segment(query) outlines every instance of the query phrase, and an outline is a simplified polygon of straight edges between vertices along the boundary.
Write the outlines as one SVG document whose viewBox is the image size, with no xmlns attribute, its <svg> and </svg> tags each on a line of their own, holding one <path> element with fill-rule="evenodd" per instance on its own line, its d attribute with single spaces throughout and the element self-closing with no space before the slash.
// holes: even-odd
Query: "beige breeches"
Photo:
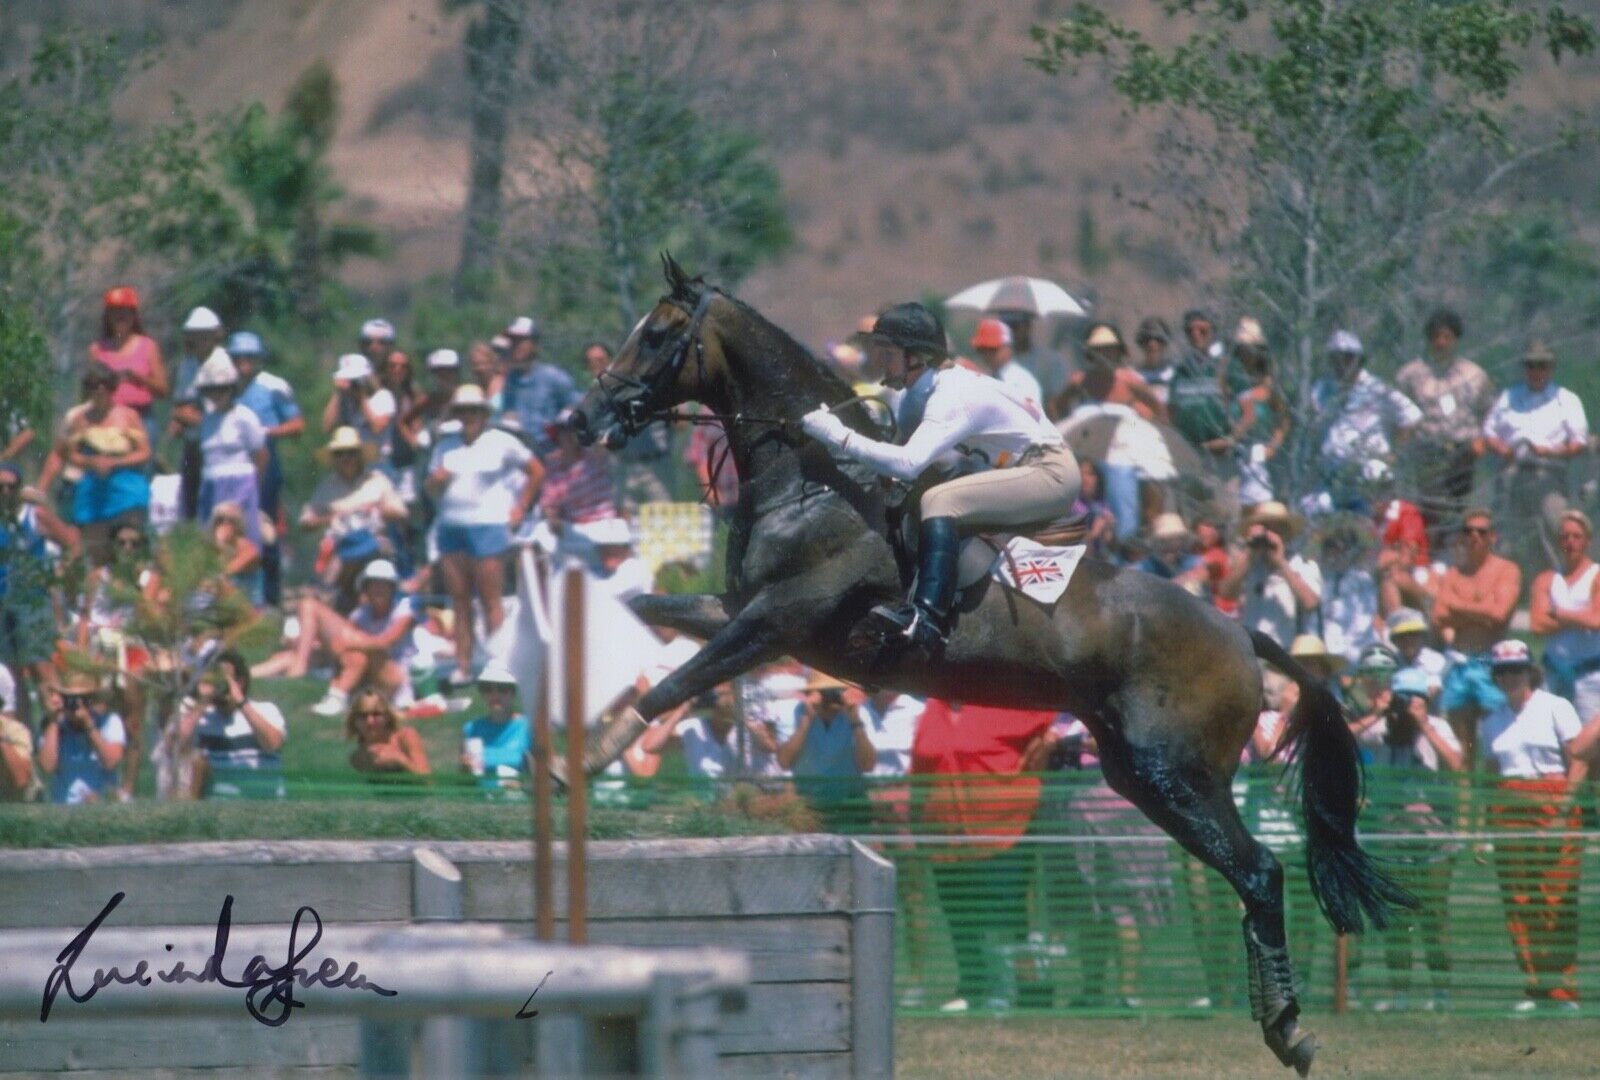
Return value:
<svg viewBox="0 0 1600 1080">
<path fill-rule="evenodd" d="M 1063 446 L 1025 454 L 1018 465 L 965 476 L 934 486 L 924 493 L 920 503 L 922 520 L 951 516 L 965 528 L 996 528 L 1051 519 L 1068 514 L 1078 494 L 1081 481 L 1080 467 L 1071 451 Z"/>
</svg>

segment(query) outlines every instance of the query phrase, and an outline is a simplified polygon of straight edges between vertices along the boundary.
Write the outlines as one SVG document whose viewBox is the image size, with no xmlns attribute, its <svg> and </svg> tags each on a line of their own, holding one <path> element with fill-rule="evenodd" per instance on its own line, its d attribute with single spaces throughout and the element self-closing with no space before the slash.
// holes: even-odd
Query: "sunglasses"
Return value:
<svg viewBox="0 0 1600 1080">
<path fill-rule="evenodd" d="M 386 710 L 378 709 L 371 709 L 360 711 L 355 715 L 363 719 L 378 718 L 387 719 L 389 714 Z"/>
<path fill-rule="evenodd" d="M 117 540 L 114 545 L 118 550 L 129 551 L 139 551 L 143 546 L 143 541 L 138 539 Z"/>
<path fill-rule="evenodd" d="M 1459 529 L 1461 534 L 1467 536 L 1489 536 L 1493 531 L 1492 527 L 1482 526 L 1463 526 Z"/>
</svg>

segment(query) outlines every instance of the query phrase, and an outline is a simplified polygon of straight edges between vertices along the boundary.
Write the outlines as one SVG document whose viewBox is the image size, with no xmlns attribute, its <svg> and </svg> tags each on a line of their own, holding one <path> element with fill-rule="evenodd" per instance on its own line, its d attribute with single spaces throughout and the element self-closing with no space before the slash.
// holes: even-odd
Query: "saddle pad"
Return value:
<svg viewBox="0 0 1600 1080">
<path fill-rule="evenodd" d="M 991 576 L 1002 584 L 1017 590 L 1030 598 L 1047 605 L 1055 603 L 1063 594 L 1087 548 L 1082 544 L 1060 547 L 1046 546 L 1021 536 L 1010 539 L 996 560 Z"/>
</svg>

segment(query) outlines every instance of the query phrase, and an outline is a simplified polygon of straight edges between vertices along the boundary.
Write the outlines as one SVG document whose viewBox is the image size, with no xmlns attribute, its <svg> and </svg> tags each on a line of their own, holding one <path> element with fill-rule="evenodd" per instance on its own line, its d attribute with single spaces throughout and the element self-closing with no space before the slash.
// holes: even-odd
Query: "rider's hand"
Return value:
<svg viewBox="0 0 1600 1080">
<path fill-rule="evenodd" d="M 849 428 L 834 414 L 825 407 L 820 407 L 802 417 L 801 424 L 803 430 L 814 438 L 831 445 L 843 447 L 851 433 Z"/>
</svg>

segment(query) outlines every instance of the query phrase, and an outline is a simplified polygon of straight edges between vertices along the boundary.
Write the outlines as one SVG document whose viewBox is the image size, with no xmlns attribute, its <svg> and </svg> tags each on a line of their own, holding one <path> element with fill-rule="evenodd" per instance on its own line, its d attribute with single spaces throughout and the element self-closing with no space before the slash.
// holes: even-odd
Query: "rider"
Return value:
<svg viewBox="0 0 1600 1080">
<path fill-rule="evenodd" d="M 893 306 L 879 316 L 868 339 L 874 362 L 886 372 L 884 381 L 921 405 L 919 418 L 902 410 L 902 444 L 880 442 L 851 429 L 824 406 L 802 418 L 804 431 L 878 472 L 911 483 L 932 466 L 949 464 L 953 450 L 981 452 L 994 468 L 933 485 L 922 494 L 919 570 L 911 599 L 898 605 L 878 605 L 869 616 L 890 638 L 899 637 L 930 658 L 944 642 L 954 597 L 961 530 L 1021 525 L 1067 514 L 1076 496 L 1082 475 L 1074 456 L 1036 403 L 1024 401 L 1000 381 L 955 365 L 948 356 L 946 334 L 938 318 L 923 305 L 912 302 Z"/>
</svg>

